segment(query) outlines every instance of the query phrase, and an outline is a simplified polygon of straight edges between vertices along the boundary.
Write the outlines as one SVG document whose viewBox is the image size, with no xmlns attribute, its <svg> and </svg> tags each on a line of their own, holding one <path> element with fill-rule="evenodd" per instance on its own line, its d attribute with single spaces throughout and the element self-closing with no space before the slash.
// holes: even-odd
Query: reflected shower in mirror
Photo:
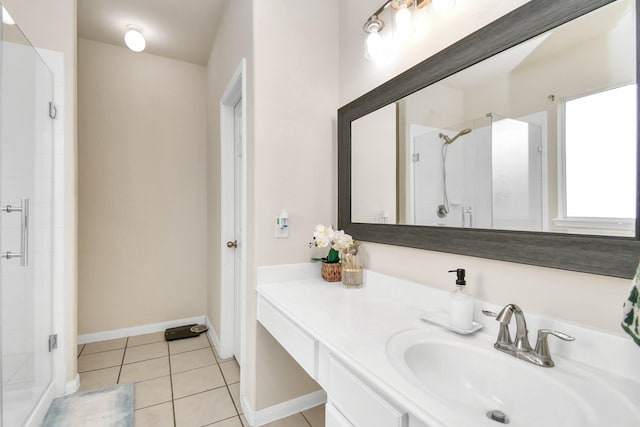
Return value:
<svg viewBox="0 0 640 427">
<path fill-rule="evenodd" d="M 542 166 L 540 150 L 541 134 L 539 127 L 522 121 L 487 115 L 486 117 L 446 129 L 435 129 L 413 125 L 410 130 L 412 135 L 410 151 L 412 160 L 409 166 L 409 189 L 405 217 L 408 223 L 415 225 L 512 229 L 542 231 Z"/>
<path fill-rule="evenodd" d="M 353 121 L 351 125 L 351 222 L 356 223 L 380 223 L 635 237 L 637 116 L 635 3 L 630 0 L 619 0 L 511 48 Z"/>
</svg>

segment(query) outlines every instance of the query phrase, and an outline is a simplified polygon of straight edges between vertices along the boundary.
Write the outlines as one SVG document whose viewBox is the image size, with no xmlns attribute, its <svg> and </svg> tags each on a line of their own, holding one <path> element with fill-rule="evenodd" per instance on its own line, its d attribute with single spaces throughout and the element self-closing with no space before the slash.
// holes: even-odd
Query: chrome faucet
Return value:
<svg viewBox="0 0 640 427">
<path fill-rule="evenodd" d="M 520 307 L 514 304 L 507 304 L 496 317 L 496 320 L 502 325 L 508 326 L 513 315 L 515 315 L 516 321 L 516 331 L 515 338 L 511 347 L 516 352 L 521 352 L 523 351 L 528 352 L 532 350 L 528 337 L 528 331 L 524 314 Z"/>
<path fill-rule="evenodd" d="M 528 331 L 524 314 L 520 307 L 515 304 L 507 304 L 498 314 L 485 310 L 481 311 L 486 315 L 490 317 L 495 317 L 500 324 L 497 340 L 494 344 L 494 348 L 518 358 L 543 367 L 553 367 L 555 364 L 551 358 L 547 340 L 547 335 L 552 335 L 566 341 L 572 341 L 576 339 L 563 333 L 546 329 L 539 330 L 535 349 L 531 347 L 528 337 Z M 514 340 L 511 339 L 511 335 L 508 327 L 513 315 L 516 319 L 516 331 Z"/>
</svg>

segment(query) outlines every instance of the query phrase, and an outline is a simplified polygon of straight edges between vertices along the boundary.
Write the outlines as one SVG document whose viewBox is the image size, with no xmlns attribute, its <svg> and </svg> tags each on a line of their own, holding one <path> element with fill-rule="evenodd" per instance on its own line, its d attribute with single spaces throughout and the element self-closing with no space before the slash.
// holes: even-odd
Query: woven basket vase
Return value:
<svg viewBox="0 0 640 427">
<path fill-rule="evenodd" d="M 342 267 L 341 263 L 327 263 L 323 262 L 321 269 L 321 275 L 324 280 L 330 282 L 340 282 L 342 279 Z"/>
</svg>

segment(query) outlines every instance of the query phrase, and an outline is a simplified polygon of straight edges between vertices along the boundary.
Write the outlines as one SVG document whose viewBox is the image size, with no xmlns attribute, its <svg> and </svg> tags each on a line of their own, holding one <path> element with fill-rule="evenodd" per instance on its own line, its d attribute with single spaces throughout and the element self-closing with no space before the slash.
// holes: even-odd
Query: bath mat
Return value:
<svg viewBox="0 0 640 427">
<path fill-rule="evenodd" d="M 126 383 L 60 397 L 55 399 L 47 413 L 42 427 L 84 427 L 88 426 L 95 427 L 134 427 L 134 383 Z"/>
</svg>

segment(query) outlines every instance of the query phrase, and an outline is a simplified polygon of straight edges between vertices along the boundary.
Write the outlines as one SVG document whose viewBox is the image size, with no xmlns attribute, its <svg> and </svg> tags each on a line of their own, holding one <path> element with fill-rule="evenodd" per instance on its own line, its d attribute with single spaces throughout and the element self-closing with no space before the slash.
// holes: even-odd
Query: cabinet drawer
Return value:
<svg viewBox="0 0 640 427">
<path fill-rule="evenodd" d="M 333 403 L 346 418 L 356 427 L 369 427 L 373 426 L 388 427 L 407 427 L 407 414 L 385 400 L 353 374 L 337 360 L 333 356 L 329 356 L 329 382 L 328 396 Z"/>
<path fill-rule="evenodd" d="M 327 402 L 325 412 L 325 427 L 354 427 L 332 404 L 328 403 Z"/>
<path fill-rule="evenodd" d="M 257 319 L 283 347 L 300 365 L 312 378 L 317 379 L 317 341 L 312 338 L 279 311 L 279 310 L 258 295 L 257 308 Z"/>
</svg>

